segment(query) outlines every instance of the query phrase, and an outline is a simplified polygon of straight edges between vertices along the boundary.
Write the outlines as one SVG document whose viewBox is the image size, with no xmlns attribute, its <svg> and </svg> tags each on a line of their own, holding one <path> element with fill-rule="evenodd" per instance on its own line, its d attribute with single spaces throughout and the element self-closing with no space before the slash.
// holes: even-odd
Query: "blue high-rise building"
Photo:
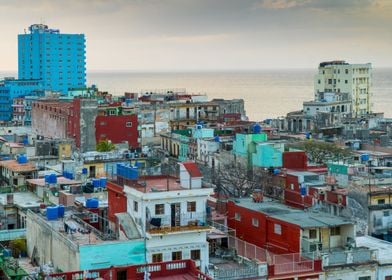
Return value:
<svg viewBox="0 0 392 280">
<path fill-rule="evenodd" d="M 43 81 L 35 79 L 26 80 L 10 78 L 6 78 L 0 82 L 0 122 L 7 122 L 11 121 L 13 112 L 12 107 L 14 98 L 32 96 L 38 97 L 44 95 Z"/>
<path fill-rule="evenodd" d="M 18 34 L 18 79 L 40 79 L 44 82 L 44 90 L 59 91 L 65 95 L 70 88 L 84 88 L 86 83 L 85 42 L 85 38 L 84 34 L 61 34 L 58 29 L 49 29 L 47 25 L 39 24 L 34 24 L 29 27 L 29 34 Z"/>
</svg>

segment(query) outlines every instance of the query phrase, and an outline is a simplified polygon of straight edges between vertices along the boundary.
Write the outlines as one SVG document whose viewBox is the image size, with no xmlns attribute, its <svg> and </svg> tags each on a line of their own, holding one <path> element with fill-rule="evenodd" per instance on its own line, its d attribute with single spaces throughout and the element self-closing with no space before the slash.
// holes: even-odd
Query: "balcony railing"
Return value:
<svg viewBox="0 0 392 280">
<path fill-rule="evenodd" d="M 348 251 L 334 251 L 326 253 L 323 257 L 323 266 L 331 266 L 347 264 L 358 263 L 366 263 L 378 260 L 377 259 L 377 250 L 372 250 L 365 248 L 355 248 Z"/>
<path fill-rule="evenodd" d="M 146 225 L 146 229 L 149 233 L 153 234 L 157 234 L 171 232 L 193 230 L 197 230 L 210 228 L 207 224 L 206 214 L 202 212 L 189 212 L 187 213 L 183 213 L 176 215 L 159 215 L 151 217 Z"/>
</svg>

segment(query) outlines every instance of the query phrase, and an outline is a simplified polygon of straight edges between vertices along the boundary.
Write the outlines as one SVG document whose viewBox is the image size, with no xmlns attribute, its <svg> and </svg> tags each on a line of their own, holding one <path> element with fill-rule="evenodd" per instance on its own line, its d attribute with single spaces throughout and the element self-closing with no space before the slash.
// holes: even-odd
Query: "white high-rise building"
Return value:
<svg viewBox="0 0 392 280">
<path fill-rule="evenodd" d="M 317 76 L 315 75 L 314 87 L 315 93 L 315 101 L 323 101 L 325 93 L 333 92 L 334 93 L 347 93 L 348 97 L 352 104 L 352 115 L 355 117 L 366 115 L 372 112 L 372 107 L 371 98 L 372 94 L 371 87 L 371 82 L 372 72 L 371 63 L 361 64 L 350 64 L 343 61 L 331 61 L 320 63 Z"/>
</svg>

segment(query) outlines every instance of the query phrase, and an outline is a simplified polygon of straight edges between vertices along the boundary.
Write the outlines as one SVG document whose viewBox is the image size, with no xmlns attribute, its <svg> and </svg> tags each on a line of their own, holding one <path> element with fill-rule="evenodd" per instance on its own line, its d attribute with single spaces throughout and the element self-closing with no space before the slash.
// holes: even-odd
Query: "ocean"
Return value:
<svg viewBox="0 0 392 280">
<path fill-rule="evenodd" d="M 264 119 L 282 116 L 291 111 L 302 109 L 302 102 L 313 99 L 313 80 L 317 69 L 297 69 L 295 70 L 266 70 L 254 71 L 186 72 L 117 72 L 93 71 L 87 73 L 87 81 L 89 85 L 94 84 L 101 90 L 117 95 L 121 95 L 125 92 L 140 92 L 144 90 L 164 89 L 185 88 L 188 93 L 204 93 L 208 95 L 209 99 L 218 98 L 232 99 L 242 97 L 245 101 L 245 109 L 250 120 L 260 121 Z M 386 117 L 392 117 L 392 68 L 375 69 L 373 71 L 373 112 L 384 112 Z M 6 76 L 15 76 L 16 73 L 0 73 L 0 78 Z"/>
</svg>

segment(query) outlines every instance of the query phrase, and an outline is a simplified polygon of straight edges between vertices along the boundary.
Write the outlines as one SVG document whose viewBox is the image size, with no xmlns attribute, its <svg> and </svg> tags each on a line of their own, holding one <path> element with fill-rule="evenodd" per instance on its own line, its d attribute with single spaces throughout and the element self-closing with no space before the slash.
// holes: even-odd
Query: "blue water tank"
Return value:
<svg viewBox="0 0 392 280">
<path fill-rule="evenodd" d="M 63 177 L 68 178 L 68 172 L 67 171 L 63 171 Z"/>
<path fill-rule="evenodd" d="M 252 129 L 253 133 L 258 134 L 262 131 L 262 127 L 258 124 L 254 124 L 252 127 Z"/>
<path fill-rule="evenodd" d="M 95 178 L 93 180 L 92 178 L 92 183 L 94 188 L 96 188 L 100 187 L 100 180 Z"/>
<path fill-rule="evenodd" d="M 55 207 L 47 207 L 46 210 L 46 216 L 48 220 L 57 220 L 58 216 L 58 208 L 57 206 Z"/>
<path fill-rule="evenodd" d="M 219 136 L 215 136 L 214 139 L 214 141 L 219 143 L 220 141 L 220 137 Z"/>
<path fill-rule="evenodd" d="M 23 139 L 23 145 L 28 145 L 28 138 L 26 135 Z"/>
<path fill-rule="evenodd" d="M 64 205 L 58 205 L 58 216 L 59 218 L 63 218 L 65 213 L 65 209 Z"/>
<path fill-rule="evenodd" d="M 19 155 L 17 158 L 17 162 L 20 164 L 24 164 L 28 162 L 27 156 L 23 154 Z"/>
<path fill-rule="evenodd" d="M 57 178 L 56 174 L 50 174 L 49 177 L 49 182 L 47 183 L 52 184 L 56 184 L 57 182 Z"/>
<path fill-rule="evenodd" d="M 89 198 L 91 199 L 87 199 L 86 202 L 86 207 L 89 208 L 98 208 L 99 206 L 99 200 L 96 198 Z"/>
<path fill-rule="evenodd" d="M 280 173 L 280 169 L 274 169 L 273 174 L 276 175 Z"/>
<path fill-rule="evenodd" d="M 307 194 L 307 190 L 305 185 L 303 183 L 300 188 L 300 192 L 301 196 L 305 196 Z"/>
<path fill-rule="evenodd" d="M 74 178 L 74 176 L 72 172 L 68 172 L 68 179 L 73 180 Z"/>
<path fill-rule="evenodd" d="M 309 132 L 305 132 L 305 135 L 306 139 L 311 139 L 311 133 Z"/>
<path fill-rule="evenodd" d="M 82 170 L 82 174 L 87 174 L 88 173 L 88 169 L 87 168 L 83 168 Z"/>
<path fill-rule="evenodd" d="M 360 159 L 361 157 L 361 161 L 369 161 L 369 154 L 361 154 Z"/>
<path fill-rule="evenodd" d="M 100 180 L 100 186 L 101 188 L 105 188 L 106 186 L 107 178 L 106 177 L 102 177 L 98 180 Z"/>
<path fill-rule="evenodd" d="M 49 183 L 50 178 L 49 180 L 50 175 L 45 175 L 44 179 L 45 177 L 44 181 L 45 179 L 45 183 Z"/>
</svg>

